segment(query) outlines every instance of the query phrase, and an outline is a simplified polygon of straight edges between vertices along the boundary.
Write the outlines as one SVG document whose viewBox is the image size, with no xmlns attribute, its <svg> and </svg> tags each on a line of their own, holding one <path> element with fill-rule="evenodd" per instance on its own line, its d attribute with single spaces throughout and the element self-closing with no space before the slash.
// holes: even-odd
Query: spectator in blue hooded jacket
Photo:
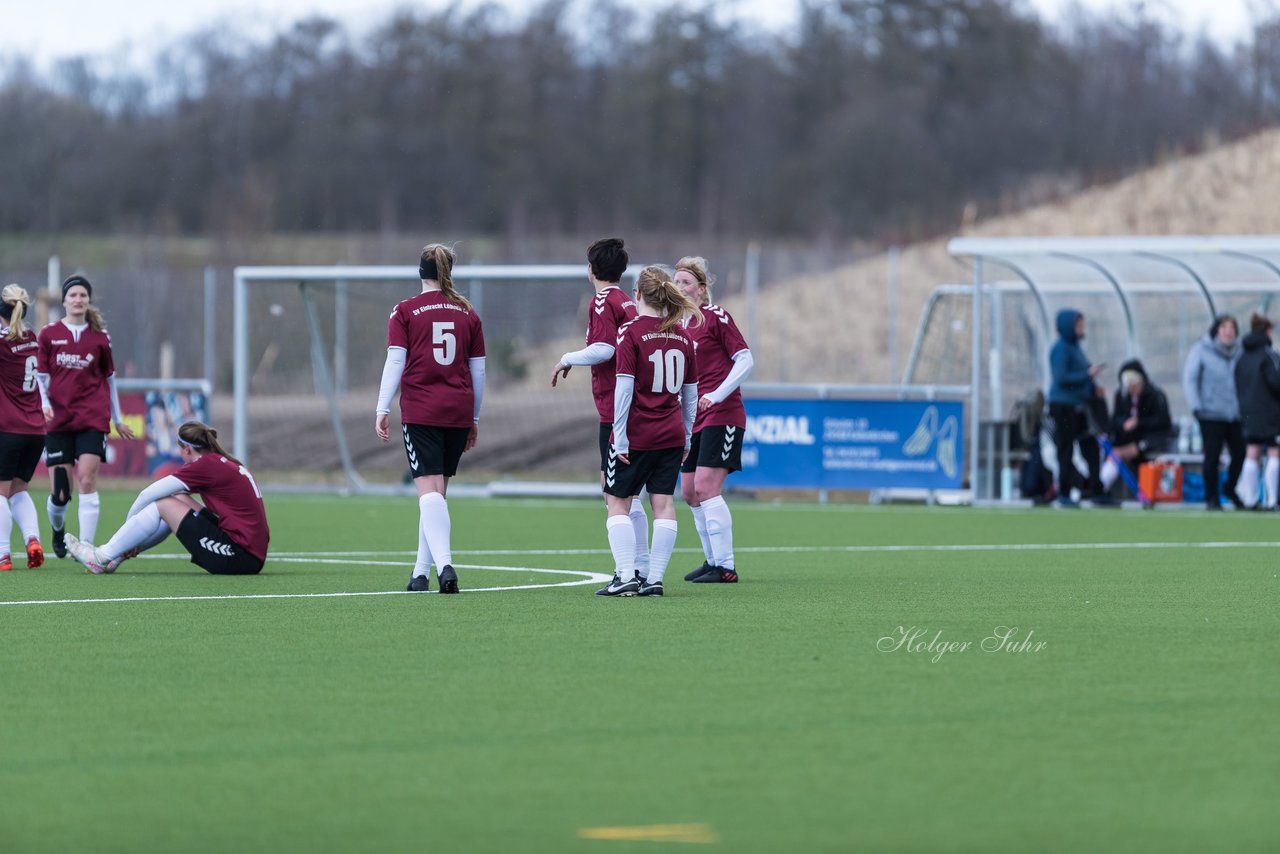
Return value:
<svg viewBox="0 0 1280 854">
<path fill-rule="evenodd" d="M 1053 421 L 1058 464 L 1058 501 L 1061 506 L 1077 507 L 1070 494 L 1074 481 L 1073 449 L 1077 443 L 1088 468 L 1088 481 L 1081 493 L 1089 495 L 1101 495 L 1099 446 L 1091 428 L 1088 412 L 1098 399 L 1105 410 L 1105 392 L 1094 380 L 1105 365 L 1090 365 L 1079 343 L 1085 336 L 1085 319 L 1082 313 L 1073 309 L 1064 309 L 1057 314 L 1056 322 L 1059 338 L 1050 350 L 1051 385 L 1047 396 L 1050 415 Z"/>
</svg>

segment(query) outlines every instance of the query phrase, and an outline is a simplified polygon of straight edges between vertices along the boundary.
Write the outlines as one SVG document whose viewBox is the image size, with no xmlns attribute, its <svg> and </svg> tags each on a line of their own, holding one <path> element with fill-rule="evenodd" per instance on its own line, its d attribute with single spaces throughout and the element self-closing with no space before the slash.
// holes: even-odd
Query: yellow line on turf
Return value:
<svg viewBox="0 0 1280 854">
<path fill-rule="evenodd" d="M 717 843 L 720 839 L 708 825 L 699 823 L 642 826 L 587 828 L 578 830 L 578 837 L 589 839 L 615 841 L 639 841 L 711 844 Z"/>
</svg>

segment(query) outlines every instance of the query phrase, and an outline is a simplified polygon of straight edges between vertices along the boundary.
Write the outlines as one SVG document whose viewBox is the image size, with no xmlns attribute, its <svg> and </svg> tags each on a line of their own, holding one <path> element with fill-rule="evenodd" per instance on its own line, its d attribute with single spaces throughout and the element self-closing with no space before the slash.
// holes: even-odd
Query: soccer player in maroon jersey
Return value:
<svg viewBox="0 0 1280 854">
<path fill-rule="evenodd" d="M 100 504 L 97 492 L 97 478 L 100 465 L 106 458 L 106 438 L 112 421 L 121 437 L 134 439 L 133 431 L 123 422 L 115 386 L 111 342 L 100 313 L 92 304 L 92 284 L 83 276 L 73 275 L 61 283 L 65 318 L 44 327 L 39 334 L 37 378 L 43 392 L 46 427 L 46 460 L 53 488 L 46 507 L 53 531 L 53 547 L 57 557 L 66 557 L 65 516 L 71 497 L 71 477 L 74 473 L 77 488 L 80 538 L 92 542 L 95 538 Z"/>
<path fill-rule="evenodd" d="M 376 411 L 375 432 L 384 442 L 390 439 L 389 413 L 392 398 L 400 388 L 402 436 L 419 498 L 418 554 L 407 590 L 420 593 L 429 590 L 431 562 L 436 562 L 439 593 L 452 594 L 460 592 L 451 554 L 451 523 L 446 497 L 449 478 L 455 475 L 461 455 L 475 446 L 485 381 L 485 349 L 481 320 L 468 301 L 455 290 L 451 275 L 456 256 L 449 247 L 432 243 L 421 252 L 419 270 L 423 292 L 396 305 L 388 323 L 388 349 Z"/>
<path fill-rule="evenodd" d="M 35 333 L 24 324 L 24 316 L 30 303 L 28 292 L 16 284 L 9 284 L 0 295 L 0 441 L 0 571 L 12 570 L 10 543 L 13 521 L 17 519 L 26 547 L 28 569 L 42 566 L 44 557 L 39 535 L 37 510 L 27 490 L 44 448 L 44 422 L 36 376 L 38 344 Z"/>
<path fill-rule="evenodd" d="M 698 307 L 675 286 L 669 273 L 653 265 L 642 270 L 637 285 L 638 316 L 620 329 L 616 346 L 616 382 L 611 443 L 605 473 L 605 491 L 608 514 L 606 529 L 615 564 L 615 574 L 610 584 L 596 592 L 602 596 L 662 596 L 664 574 L 676 541 L 677 525 L 673 495 L 681 463 L 689 448 L 697 398 L 697 370 L 693 341 L 681 322 L 688 316 L 701 323 Z M 647 487 L 654 516 L 654 528 L 647 575 L 643 580 L 637 578 L 634 563 L 636 539 L 629 515 L 632 499 Z"/>
<path fill-rule="evenodd" d="M 609 439 L 614 415 L 615 349 L 618 331 L 622 325 L 636 316 L 636 303 L 618 286 L 630 261 L 623 240 L 616 238 L 605 238 L 596 241 L 588 249 L 588 278 L 595 292 L 590 306 L 585 348 L 564 354 L 553 370 L 551 384 L 554 388 L 561 377 L 567 378 L 572 366 L 590 366 L 593 397 L 600 420 L 598 439 L 600 452 L 601 488 L 605 487 L 605 473 L 609 456 Z M 642 577 L 646 575 L 649 557 L 648 540 L 648 519 L 637 495 L 632 502 L 629 512 L 636 538 L 636 570 Z"/>
<path fill-rule="evenodd" d="M 738 579 L 733 554 L 732 516 L 721 492 L 729 472 L 741 470 L 741 454 L 746 421 L 740 386 L 753 369 L 753 355 L 731 316 L 721 307 L 710 302 L 710 289 L 715 280 L 709 276 L 705 259 L 689 255 L 676 263 L 675 283 L 703 312 L 704 324 L 687 328 L 696 345 L 699 373 L 697 379 L 700 395 L 691 448 L 682 466 L 682 496 L 692 510 L 705 557 L 703 565 L 686 575 L 684 580 L 702 583 L 736 583 Z"/>
<path fill-rule="evenodd" d="M 191 561 L 213 575 L 259 574 L 266 560 L 270 534 L 261 493 L 250 471 L 219 444 L 216 430 L 198 421 L 187 421 L 178 430 L 179 453 L 184 463 L 176 473 L 157 480 L 139 494 L 120 529 L 101 548 L 68 534 L 68 552 L 92 574 L 113 573 L 122 561 L 162 542 L 172 531 L 191 554 Z M 204 504 L 191 497 L 198 493 Z"/>
</svg>

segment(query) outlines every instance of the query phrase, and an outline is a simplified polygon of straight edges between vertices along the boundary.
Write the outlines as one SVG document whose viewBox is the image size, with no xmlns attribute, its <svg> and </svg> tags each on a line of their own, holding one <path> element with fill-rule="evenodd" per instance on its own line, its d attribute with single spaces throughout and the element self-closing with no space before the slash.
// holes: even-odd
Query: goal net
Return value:
<svg viewBox="0 0 1280 854">
<path fill-rule="evenodd" d="M 260 479 L 363 492 L 382 492 L 402 488 L 408 468 L 400 442 L 381 443 L 374 433 L 374 412 L 385 354 L 388 317 L 396 304 L 421 292 L 416 266 L 341 267 L 237 267 L 235 271 L 232 437 L 235 453 L 251 465 Z M 591 292 L 584 265 L 455 266 L 454 284 L 472 303 L 483 320 L 486 346 L 486 389 L 477 447 L 463 458 L 458 477 L 464 480 L 587 478 L 598 464 L 596 419 L 590 391 L 589 369 L 577 369 L 554 389 L 549 386 L 552 368 L 561 353 L 582 346 Z M 632 267 L 622 285 L 630 290 L 640 269 Z M 392 424 L 398 423 L 399 407 L 393 400 Z"/>
</svg>

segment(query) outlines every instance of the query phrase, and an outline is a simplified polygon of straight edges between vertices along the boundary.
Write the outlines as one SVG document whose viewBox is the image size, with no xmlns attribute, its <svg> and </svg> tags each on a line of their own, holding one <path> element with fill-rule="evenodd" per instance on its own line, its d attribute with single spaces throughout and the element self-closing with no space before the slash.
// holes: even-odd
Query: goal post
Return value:
<svg viewBox="0 0 1280 854">
<path fill-rule="evenodd" d="M 233 449 L 247 463 L 253 455 L 255 412 L 269 411 L 283 420 L 291 407 L 310 413 L 305 427 L 276 427 L 276 432 L 292 430 L 300 445 L 306 437 L 314 446 L 320 439 L 298 435 L 305 431 L 323 431 L 332 437 L 323 451 L 342 480 L 341 489 L 363 493 L 388 491 L 388 484 L 371 483 L 361 472 L 373 452 L 362 433 L 353 444 L 349 435 L 356 410 L 366 413 L 371 432 L 377 383 L 385 355 L 387 318 L 397 303 L 418 294 L 420 280 L 417 266 L 241 266 L 234 269 L 233 322 Z M 579 316 L 590 296 L 586 263 L 567 265 L 458 265 L 451 272 L 456 288 L 469 299 L 484 322 L 489 366 L 485 409 L 496 386 L 523 397 L 507 409 L 533 417 L 540 408 L 563 406 L 565 394 L 556 399 L 533 395 L 531 382 L 513 380 L 509 369 L 521 353 L 531 352 L 544 359 L 542 350 L 559 342 L 581 341 L 584 320 Z M 632 285 L 643 267 L 632 265 L 623 276 Z M 379 456 L 378 466 L 385 482 L 389 456 Z M 581 421 L 589 425 L 589 408 L 584 408 Z"/>
</svg>

